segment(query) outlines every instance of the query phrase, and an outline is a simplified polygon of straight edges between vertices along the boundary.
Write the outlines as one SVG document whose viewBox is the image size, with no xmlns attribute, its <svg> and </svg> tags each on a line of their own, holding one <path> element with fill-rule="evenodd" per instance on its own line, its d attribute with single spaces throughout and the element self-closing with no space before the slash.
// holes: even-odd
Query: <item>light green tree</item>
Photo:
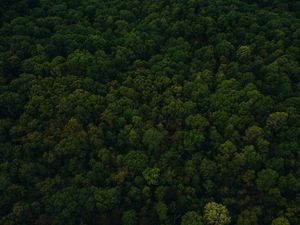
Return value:
<svg viewBox="0 0 300 225">
<path fill-rule="evenodd" d="M 206 204 L 204 208 L 204 218 L 207 224 L 216 225 L 225 225 L 230 223 L 231 221 L 231 217 L 230 217 L 228 209 L 223 205 L 215 202 L 210 202 Z"/>
<path fill-rule="evenodd" d="M 143 171 L 143 176 L 147 183 L 147 184 L 152 185 L 157 185 L 158 183 L 159 178 L 160 174 L 160 169 L 156 168 L 148 168 Z"/>
<path fill-rule="evenodd" d="M 272 221 L 272 225 L 290 225 L 289 221 L 284 217 L 279 217 L 277 218 Z"/>
</svg>

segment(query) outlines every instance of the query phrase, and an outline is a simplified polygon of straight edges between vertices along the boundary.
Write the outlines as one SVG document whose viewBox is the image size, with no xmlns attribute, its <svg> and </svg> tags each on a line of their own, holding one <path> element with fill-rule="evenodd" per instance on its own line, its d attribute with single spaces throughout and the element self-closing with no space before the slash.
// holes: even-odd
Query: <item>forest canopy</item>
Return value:
<svg viewBox="0 0 300 225">
<path fill-rule="evenodd" d="M 0 15 L 0 224 L 7 225 L 233 225 L 300 225 L 300 0 L 168 0 L 1 0 Z"/>
</svg>

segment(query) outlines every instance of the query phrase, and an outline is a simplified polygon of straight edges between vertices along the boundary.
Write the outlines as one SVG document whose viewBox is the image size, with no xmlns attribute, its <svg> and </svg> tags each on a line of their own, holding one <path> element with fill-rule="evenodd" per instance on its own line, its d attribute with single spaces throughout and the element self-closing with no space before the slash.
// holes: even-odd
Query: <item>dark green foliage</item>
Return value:
<svg viewBox="0 0 300 225">
<path fill-rule="evenodd" d="M 182 216 L 181 225 L 201 225 L 203 224 L 202 217 L 199 215 L 200 214 L 194 211 L 190 211 L 186 213 L 186 214 Z"/>
<path fill-rule="evenodd" d="M 300 2 L 295 0 L 209 0 L 150 1 L 130 0 L 126 1 L 76 0 L 2 0 L 0 6 L 0 223 L 6 225 L 97 225 L 158 225 L 200 224 L 277 225 L 300 225 L 300 153 Z"/>
<path fill-rule="evenodd" d="M 131 171 L 134 173 L 139 173 L 141 172 L 147 167 L 148 163 L 148 159 L 147 155 L 146 155 L 141 151 L 130 151 L 129 153 L 124 156 L 124 165 L 128 167 L 129 171 Z"/>
<path fill-rule="evenodd" d="M 122 225 L 136 225 L 138 224 L 138 220 L 137 213 L 136 214 L 135 210 L 127 210 L 129 211 L 125 211 L 122 216 Z"/>
<path fill-rule="evenodd" d="M 109 211 L 111 210 L 119 204 L 120 198 L 120 194 L 118 189 L 116 188 L 109 188 L 111 189 L 103 188 L 96 188 L 92 191 L 94 192 L 94 196 L 96 203 L 96 207 L 101 211 Z"/>
</svg>

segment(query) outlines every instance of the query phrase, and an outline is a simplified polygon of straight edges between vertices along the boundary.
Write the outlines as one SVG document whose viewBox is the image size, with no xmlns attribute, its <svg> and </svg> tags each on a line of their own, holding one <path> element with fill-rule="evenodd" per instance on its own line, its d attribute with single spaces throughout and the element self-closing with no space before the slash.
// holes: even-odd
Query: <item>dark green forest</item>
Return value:
<svg viewBox="0 0 300 225">
<path fill-rule="evenodd" d="M 9 225 L 300 225 L 300 0 L 294 0 L 48 0 L 1 0 L 0 5 L 0 225 Z"/>
</svg>

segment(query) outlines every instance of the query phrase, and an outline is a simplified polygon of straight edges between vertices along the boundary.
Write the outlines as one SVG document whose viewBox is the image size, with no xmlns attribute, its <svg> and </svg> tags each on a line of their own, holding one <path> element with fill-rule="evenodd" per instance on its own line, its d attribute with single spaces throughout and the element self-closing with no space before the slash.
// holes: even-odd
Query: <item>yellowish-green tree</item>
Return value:
<svg viewBox="0 0 300 225">
<path fill-rule="evenodd" d="M 216 203 L 217 202 L 210 202 L 206 204 L 204 208 L 204 220 L 205 220 L 207 224 L 214 225 L 225 225 L 230 223 L 231 221 L 231 217 L 230 217 L 228 209 L 224 205 Z"/>
</svg>

